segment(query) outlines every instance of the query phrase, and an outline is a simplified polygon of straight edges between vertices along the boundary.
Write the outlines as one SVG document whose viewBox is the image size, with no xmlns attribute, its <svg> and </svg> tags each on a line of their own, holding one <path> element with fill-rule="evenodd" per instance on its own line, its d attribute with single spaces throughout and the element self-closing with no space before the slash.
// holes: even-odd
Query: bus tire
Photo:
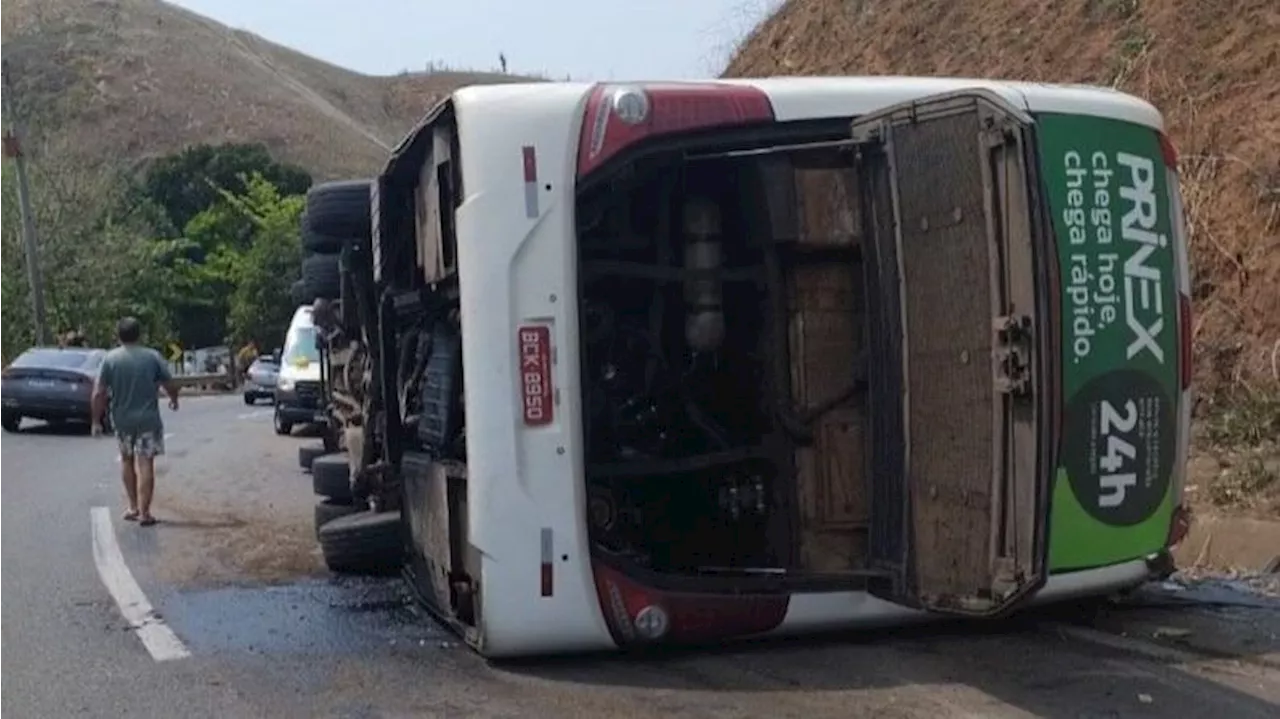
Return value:
<svg viewBox="0 0 1280 719">
<path fill-rule="evenodd" d="M 371 235 L 371 182 L 366 179 L 328 182 L 313 186 L 308 192 L 306 198 L 305 229 L 321 235 L 340 238 L 349 237 L 365 239 Z"/>
<path fill-rule="evenodd" d="M 297 280 L 292 283 L 290 289 L 291 299 L 294 305 L 300 305 L 309 304 L 313 298 L 308 296 L 306 284 L 303 280 Z"/>
<path fill-rule="evenodd" d="M 358 309 L 359 297 L 354 273 L 358 271 L 351 248 L 347 248 L 339 255 L 339 273 L 340 301 L 338 305 L 339 319 L 342 328 L 350 337 L 360 337 L 360 322 Z"/>
<path fill-rule="evenodd" d="M 280 436 L 289 436 L 293 428 L 293 423 L 283 418 L 280 412 L 278 404 L 276 410 L 273 415 L 273 427 L 276 434 Z"/>
<path fill-rule="evenodd" d="M 317 457 L 312 461 L 311 470 L 314 494 L 341 502 L 352 502 L 352 493 L 350 483 L 350 470 L 347 455 L 343 453 L 332 453 Z"/>
<path fill-rule="evenodd" d="M 356 504 L 338 502 L 332 499 L 324 499 L 316 503 L 314 510 L 314 521 L 317 540 L 319 537 L 321 528 L 335 519 L 365 510 L 365 507 L 354 505 Z"/>
<path fill-rule="evenodd" d="M 394 574 L 400 569 L 403 555 L 400 512 L 375 512 L 366 510 L 349 514 L 330 520 L 319 529 L 318 539 L 327 568 L 336 573 L 376 575 Z"/>
<path fill-rule="evenodd" d="M 326 454 L 344 451 L 340 443 L 340 432 L 335 429 L 331 424 L 322 425 L 322 446 Z"/>
<path fill-rule="evenodd" d="M 311 471 L 313 461 L 317 458 L 331 452 L 322 445 L 303 445 L 298 448 L 298 460 L 300 468 L 307 472 Z"/>
<path fill-rule="evenodd" d="M 328 255 L 336 255 L 347 245 L 356 240 L 349 240 L 344 237 L 325 234 L 310 229 L 303 226 L 301 241 L 305 252 L 310 253 Z"/>
<path fill-rule="evenodd" d="M 312 299 L 321 298 L 330 300 L 339 298 L 341 291 L 340 273 L 337 255 L 329 255 L 313 254 L 305 257 L 302 263 L 302 278 L 306 287 L 306 292 Z"/>
</svg>

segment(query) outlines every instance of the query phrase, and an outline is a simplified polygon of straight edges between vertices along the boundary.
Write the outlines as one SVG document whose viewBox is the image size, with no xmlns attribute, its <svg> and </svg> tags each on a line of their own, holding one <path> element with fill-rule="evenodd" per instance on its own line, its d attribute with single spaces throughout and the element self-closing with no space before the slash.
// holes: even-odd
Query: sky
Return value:
<svg viewBox="0 0 1280 719">
<path fill-rule="evenodd" d="M 558 80 L 567 77 L 582 80 L 684 79 L 715 76 L 723 69 L 734 47 L 781 0 L 169 0 L 175 4 L 335 64 L 364 73 L 384 75 L 442 65 L 457 69 L 496 70 L 500 52 L 506 55 L 510 72 L 544 74 Z"/>
</svg>

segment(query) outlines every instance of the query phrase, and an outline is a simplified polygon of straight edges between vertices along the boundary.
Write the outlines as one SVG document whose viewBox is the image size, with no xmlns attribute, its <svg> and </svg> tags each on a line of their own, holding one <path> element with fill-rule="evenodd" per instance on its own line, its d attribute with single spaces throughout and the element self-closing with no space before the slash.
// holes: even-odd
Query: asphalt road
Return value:
<svg viewBox="0 0 1280 719">
<path fill-rule="evenodd" d="M 3 439 L 3 711 L 12 717 L 633 717 L 1032 717 L 1239 717 L 1280 716 L 1280 666 L 1264 654 L 1280 649 L 1278 610 L 1248 616 L 1197 614 L 1199 632 L 1232 621 L 1256 639 L 1240 657 L 1163 650 L 1141 638 L 1108 639 L 1142 623 L 1122 619 L 1102 632 L 1063 630 L 1059 617 L 1031 616 L 996 626 L 934 626 L 896 633 L 744 646 L 636 660 L 596 656 L 493 666 L 479 659 L 411 605 L 398 581 L 335 581 L 323 572 L 312 536 L 310 483 L 296 468 L 296 446 L 311 440 L 273 436 L 269 408 L 247 409 L 237 397 L 188 398 L 178 414 L 166 413 L 169 454 L 161 463 L 156 512 L 162 523 L 148 530 L 116 520 L 121 509 L 113 442 L 33 425 Z M 191 653 L 188 657 L 156 662 L 126 623 L 94 566 L 90 511 L 109 506 L 125 562 L 159 615 Z"/>
</svg>

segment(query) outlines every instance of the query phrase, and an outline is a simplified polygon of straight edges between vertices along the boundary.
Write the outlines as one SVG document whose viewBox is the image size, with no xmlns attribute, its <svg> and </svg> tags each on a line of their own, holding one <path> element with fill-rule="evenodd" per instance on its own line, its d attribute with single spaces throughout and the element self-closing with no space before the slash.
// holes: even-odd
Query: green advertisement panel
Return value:
<svg viewBox="0 0 1280 719">
<path fill-rule="evenodd" d="M 1163 547 L 1172 513 L 1171 480 L 1175 455 L 1178 390 L 1178 312 L 1175 261 L 1166 168 L 1155 130 L 1121 121 L 1079 115 L 1045 114 L 1037 116 L 1041 165 L 1060 258 L 1063 407 L 1059 464 L 1053 489 L 1049 555 L 1051 572 L 1096 567 L 1142 557 Z"/>
</svg>

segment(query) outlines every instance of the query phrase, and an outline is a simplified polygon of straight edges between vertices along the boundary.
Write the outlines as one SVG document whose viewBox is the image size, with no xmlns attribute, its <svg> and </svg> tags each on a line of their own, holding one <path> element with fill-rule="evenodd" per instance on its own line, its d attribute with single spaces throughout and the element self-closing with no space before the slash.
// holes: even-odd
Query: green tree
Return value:
<svg viewBox="0 0 1280 719">
<path fill-rule="evenodd" d="M 296 166 L 274 160 L 264 145 L 227 143 L 218 145 L 203 144 L 191 146 L 179 153 L 160 158 L 147 168 L 139 190 L 146 198 L 163 208 L 174 228 L 183 229 L 197 215 L 218 202 L 220 189 L 240 195 L 248 190 L 244 179 L 257 174 L 276 187 L 285 195 L 304 194 L 311 184 L 311 177 L 306 171 Z"/>
<path fill-rule="evenodd" d="M 294 308 L 290 295 L 290 285 L 298 277 L 302 254 L 300 239 L 300 216 L 305 203 L 304 195 L 287 195 L 259 173 L 245 178 L 246 191 L 238 194 L 227 191 L 220 193 L 222 201 L 194 218 L 191 224 L 198 227 L 237 228 L 236 217 L 247 221 L 251 228 L 248 246 L 241 251 L 238 240 L 228 238 L 220 243 L 202 242 L 214 247 L 205 262 L 210 271 L 227 279 L 232 288 L 228 298 L 227 328 L 229 337 L 236 345 L 254 340 L 261 346 L 271 346 L 281 341 L 291 319 Z"/>
<path fill-rule="evenodd" d="M 17 210 L 16 182 L 13 171 L 6 171 L 0 177 L 3 207 L 2 224 L 0 231 L 0 329 L 3 358 L 5 363 L 32 344 L 34 335 L 20 219 Z"/>
<path fill-rule="evenodd" d="M 227 200 L 237 196 L 221 190 L 209 206 L 191 218 L 185 226 L 182 241 L 174 244 L 165 261 L 175 272 L 181 292 L 172 309 L 178 341 L 185 347 L 202 347 L 222 344 L 226 339 L 230 296 L 235 287 L 238 259 L 248 247 L 252 238 L 253 226 L 248 217 Z"/>
<path fill-rule="evenodd" d="M 185 243 L 181 245 L 181 256 L 172 256 L 168 260 L 179 273 L 184 291 L 172 309 L 176 335 L 183 346 L 198 347 L 222 344 L 229 338 L 231 302 L 238 280 L 240 260 L 251 248 L 259 229 L 254 218 L 258 202 L 270 203 L 263 192 L 277 192 L 279 197 L 296 196 L 305 191 L 309 178 L 298 179 L 271 162 L 258 146 L 199 146 L 161 160 L 148 176 L 147 182 L 152 183 L 173 173 L 157 172 L 157 168 L 184 167 L 188 170 L 184 187 L 200 189 L 199 193 L 183 190 L 174 195 L 187 212 L 186 203 L 206 203 L 181 226 Z M 255 169 L 227 177 L 225 172 L 238 166 L 250 167 L 261 164 L 277 175 L 284 175 L 288 184 L 282 189 L 272 177 Z M 211 171 L 207 176 L 195 171 L 206 158 Z"/>
<path fill-rule="evenodd" d="M 47 320 L 51 334 L 71 329 L 83 329 L 93 343 L 106 346 L 112 341 L 115 322 L 126 313 L 141 318 L 152 341 L 162 341 L 169 336 L 171 299 L 168 273 L 158 260 L 169 246 L 152 243 L 156 231 L 152 223 L 154 215 L 143 203 L 128 208 L 119 201 L 126 186 L 119 174 L 109 170 L 93 171 L 79 166 L 59 164 L 56 156 L 35 156 L 30 171 L 32 203 L 44 283 Z M 3 226 L 0 230 L 0 317 L 4 357 L 10 358 L 30 346 L 34 339 L 27 274 L 14 172 L 3 173 Z"/>
<path fill-rule="evenodd" d="M 149 343 L 157 345 L 176 339 L 189 348 L 255 339 L 265 346 L 279 341 L 292 314 L 289 286 L 298 275 L 300 262 L 299 219 L 304 202 L 299 183 L 289 192 L 258 171 L 237 175 L 227 188 L 207 183 L 209 202 L 189 217 L 177 233 L 166 212 L 118 172 L 78 166 L 60 153 L 36 153 L 31 162 L 31 185 L 50 333 L 82 329 L 95 345 L 110 346 L 116 321 L 123 315 L 135 315 L 145 323 Z M 0 331 L 5 360 L 30 347 L 34 334 L 14 175 L 3 172 L 3 226 L 0 236 Z"/>
</svg>

